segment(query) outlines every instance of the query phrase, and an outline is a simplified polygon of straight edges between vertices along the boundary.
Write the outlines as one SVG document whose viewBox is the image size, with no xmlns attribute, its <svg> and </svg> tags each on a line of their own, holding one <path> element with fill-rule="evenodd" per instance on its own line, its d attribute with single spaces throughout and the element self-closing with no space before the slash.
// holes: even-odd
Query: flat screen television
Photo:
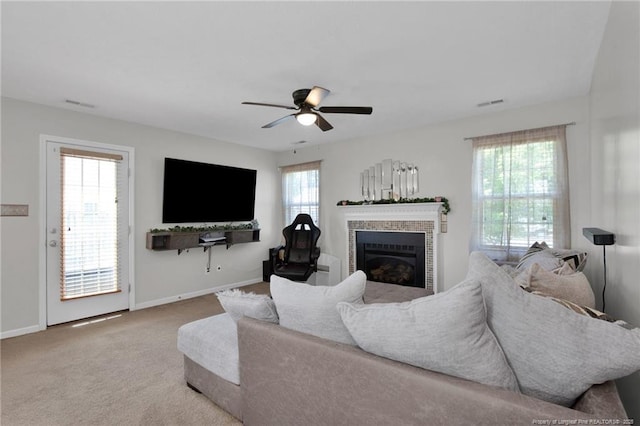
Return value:
<svg viewBox="0 0 640 426">
<path fill-rule="evenodd" d="M 164 169 L 163 204 L 162 223 L 201 223 L 250 221 L 254 219 L 256 179 L 257 171 L 249 169 L 169 158 L 165 158 Z"/>
</svg>

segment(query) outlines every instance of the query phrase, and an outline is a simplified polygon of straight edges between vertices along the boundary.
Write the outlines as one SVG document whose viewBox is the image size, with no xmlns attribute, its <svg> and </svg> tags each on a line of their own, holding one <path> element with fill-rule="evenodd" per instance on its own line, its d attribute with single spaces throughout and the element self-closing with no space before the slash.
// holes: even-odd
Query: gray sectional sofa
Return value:
<svg viewBox="0 0 640 426">
<path fill-rule="evenodd" d="M 626 415 L 614 383 L 610 381 L 591 387 L 569 408 L 518 393 L 417 367 L 375 355 L 350 344 L 341 343 L 286 328 L 277 324 L 245 317 L 235 321 L 226 313 L 187 324 L 178 331 L 178 347 L 184 354 L 184 373 L 187 384 L 248 425 L 307 425 L 472 424 L 533 424 L 536 420 L 625 419 Z M 427 295 L 426 290 L 367 281 L 364 297 L 364 303 L 403 302 Z"/>
<path fill-rule="evenodd" d="M 277 325 L 247 318 L 241 320 L 238 326 L 240 358 L 240 398 L 241 418 L 246 425 L 464 425 L 532 425 L 535 420 L 556 419 L 574 420 L 581 419 L 625 419 L 626 415 L 614 383 L 610 382 L 590 388 L 571 409 L 505 390 L 434 372 L 373 355 L 358 348 L 285 329 Z"/>
<path fill-rule="evenodd" d="M 184 355 L 184 375 L 188 386 L 203 394 L 238 419 L 242 419 L 240 368 L 238 341 L 238 329 L 241 325 L 236 323 L 227 312 L 186 324 L 179 329 L 178 336 L 178 348 Z M 364 303 L 400 302 L 432 294 L 424 289 L 369 282 L 366 287 L 364 297 Z"/>
</svg>

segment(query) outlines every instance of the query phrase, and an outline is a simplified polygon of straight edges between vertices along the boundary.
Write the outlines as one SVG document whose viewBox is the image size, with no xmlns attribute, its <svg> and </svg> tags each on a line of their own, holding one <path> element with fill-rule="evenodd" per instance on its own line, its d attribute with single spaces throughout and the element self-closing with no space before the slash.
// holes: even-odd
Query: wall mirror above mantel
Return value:
<svg viewBox="0 0 640 426">
<path fill-rule="evenodd" d="M 360 186 L 362 195 L 365 201 L 371 201 L 385 199 L 393 199 L 397 201 L 402 198 L 407 198 L 419 192 L 419 171 L 418 166 L 413 163 L 389 159 L 386 159 L 364 170 L 360 174 Z"/>
</svg>

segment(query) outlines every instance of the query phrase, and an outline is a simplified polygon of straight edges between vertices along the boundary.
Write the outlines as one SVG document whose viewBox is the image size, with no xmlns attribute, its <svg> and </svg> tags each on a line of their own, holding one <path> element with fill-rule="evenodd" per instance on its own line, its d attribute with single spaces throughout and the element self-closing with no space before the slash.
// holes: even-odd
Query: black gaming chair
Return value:
<svg viewBox="0 0 640 426">
<path fill-rule="evenodd" d="M 321 233 L 320 229 L 314 224 L 312 218 L 307 214 L 298 214 L 292 224 L 283 229 L 283 235 L 285 239 L 285 245 L 272 250 L 272 266 L 274 274 L 294 281 L 306 281 L 313 272 L 317 271 L 317 261 L 320 255 L 320 249 L 316 245 Z"/>
</svg>

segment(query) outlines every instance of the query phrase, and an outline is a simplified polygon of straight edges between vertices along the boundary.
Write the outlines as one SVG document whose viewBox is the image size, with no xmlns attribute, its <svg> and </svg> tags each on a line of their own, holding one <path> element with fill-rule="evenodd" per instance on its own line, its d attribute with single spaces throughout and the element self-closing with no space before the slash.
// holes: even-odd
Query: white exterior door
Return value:
<svg viewBox="0 0 640 426">
<path fill-rule="evenodd" d="M 122 310 L 129 308 L 129 185 L 129 152 L 125 150 L 108 149 L 88 143 L 84 145 L 51 139 L 45 141 L 46 149 L 46 274 L 47 326 Z"/>
</svg>

